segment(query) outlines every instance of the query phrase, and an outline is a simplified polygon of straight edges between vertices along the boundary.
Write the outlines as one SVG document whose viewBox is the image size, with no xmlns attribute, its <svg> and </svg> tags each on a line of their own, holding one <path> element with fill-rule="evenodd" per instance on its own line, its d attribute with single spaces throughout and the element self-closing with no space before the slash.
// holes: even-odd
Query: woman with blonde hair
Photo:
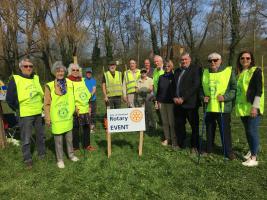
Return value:
<svg viewBox="0 0 267 200">
<path fill-rule="evenodd" d="M 73 82 L 74 90 L 74 92 L 76 111 L 74 115 L 74 119 L 73 124 L 74 122 L 73 135 L 73 145 L 75 150 L 79 150 L 79 145 L 81 139 L 82 142 L 82 148 L 86 150 L 91 151 L 95 150 L 95 148 L 94 147 L 90 145 L 90 108 L 89 106 L 90 102 L 91 94 L 87 88 L 85 81 L 82 77 L 82 70 L 78 64 L 71 63 L 69 66 L 68 71 L 69 73 L 67 78 Z M 82 127 L 82 136 L 79 135 L 79 127 Z"/>
</svg>

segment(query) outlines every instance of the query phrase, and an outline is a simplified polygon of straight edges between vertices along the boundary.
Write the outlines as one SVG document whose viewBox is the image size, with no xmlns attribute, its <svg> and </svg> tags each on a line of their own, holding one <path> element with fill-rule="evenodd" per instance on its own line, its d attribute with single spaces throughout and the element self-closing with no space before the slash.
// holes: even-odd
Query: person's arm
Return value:
<svg viewBox="0 0 267 200">
<path fill-rule="evenodd" d="M 253 76 L 255 76 L 254 80 L 256 81 L 255 86 L 256 87 L 252 89 L 255 89 L 255 97 L 254 97 L 252 106 L 255 108 L 259 109 L 260 107 L 260 99 L 262 95 L 263 91 L 262 90 L 262 70 L 259 68 L 257 68 L 254 73 Z"/>
<path fill-rule="evenodd" d="M 45 86 L 44 101 L 44 108 L 45 118 L 45 122 L 49 127 L 51 124 L 50 110 L 52 98 L 51 97 L 51 92 L 48 86 Z"/>
<path fill-rule="evenodd" d="M 12 78 L 9 83 L 8 86 L 6 97 L 6 101 L 10 108 L 15 111 L 19 109 L 19 104 L 18 100 L 17 89 L 16 84 L 14 78 Z"/>
<path fill-rule="evenodd" d="M 92 97 L 96 92 L 96 80 L 94 80 L 94 81 L 91 93 Z"/>
<path fill-rule="evenodd" d="M 233 69 L 231 75 L 231 77 L 230 78 L 228 88 L 229 86 L 229 90 L 226 90 L 225 94 L 223 95 L 224 99 L 224 102 L 231 101 L 233 101 L 234 100 L 236 95 L 237 85 L 236 79 Z"/>
</svg>

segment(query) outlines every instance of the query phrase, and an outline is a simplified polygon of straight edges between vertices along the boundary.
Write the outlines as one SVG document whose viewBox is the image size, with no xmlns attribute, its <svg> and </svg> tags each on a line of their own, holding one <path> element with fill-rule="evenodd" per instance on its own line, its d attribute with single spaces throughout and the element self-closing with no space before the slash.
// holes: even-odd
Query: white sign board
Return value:
<svg viewBox="0 0 267 200">
<path fill-rule="evenodd" d="M 141 131 L 145 131 L 145 118 L 144 109 L 145 108 L 141 107 L 139 108 L 135 108 L 115 109 L 107 109 L 108 128 L 108 132 L 110 133 L 119 132 L 124 132 Z"/>
</svg>

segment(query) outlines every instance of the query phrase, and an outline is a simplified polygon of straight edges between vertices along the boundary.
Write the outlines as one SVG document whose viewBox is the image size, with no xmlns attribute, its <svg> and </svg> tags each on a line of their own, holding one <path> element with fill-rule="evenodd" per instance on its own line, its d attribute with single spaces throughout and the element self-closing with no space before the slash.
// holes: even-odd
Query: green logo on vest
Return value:
<svg viewBox="0 0 267 200">
<path fill-rule="evenodd" d="M 83 92 L 79 94 L 79 96 L 82 101 L 86 101 L 87 99 L 87 94 L 84 92 Z"/>
<path fill-rule="evenodd" d="M 68 115 L 69 111 L 68 113 L 68 109 L 63 107 L 64 108 L 59 109 L 58 112 L 58 116 L 63 119 L 65 119 Z"/>
</svg>

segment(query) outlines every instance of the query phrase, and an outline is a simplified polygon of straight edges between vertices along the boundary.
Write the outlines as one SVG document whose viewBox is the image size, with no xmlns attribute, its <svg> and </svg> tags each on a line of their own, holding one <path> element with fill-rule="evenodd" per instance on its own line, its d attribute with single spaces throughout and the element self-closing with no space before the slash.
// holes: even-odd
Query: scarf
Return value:
<svg viewBox="0 0 267 200">
<path fill-rule="evenodd" d="M 56 81 L 59 87 L 62 94 L 63 95 L 65 95 L 67 91 L 66 90 L 66 79 L 62 78 L 64 79 L 57 79 Z"/>
</svg>

